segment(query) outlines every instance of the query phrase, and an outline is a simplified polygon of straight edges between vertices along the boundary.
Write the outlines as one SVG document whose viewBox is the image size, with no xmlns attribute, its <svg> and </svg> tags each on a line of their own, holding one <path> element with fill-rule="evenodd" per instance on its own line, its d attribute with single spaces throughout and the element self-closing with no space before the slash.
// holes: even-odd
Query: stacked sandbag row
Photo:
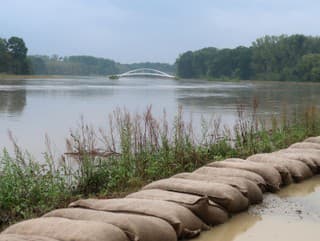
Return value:
<svg viewBox="0 0 320 241">
<path fill-rule="evenodd" d="M 137 192 L 133 193 L 122 199 L 93 199 L 79 200 L 70 204 L 69 208 L 55 210 L 46 214 L 42 218 L 32 219 L 13 225 L 5 230 L 0 236 L 0 241 L 110 241 L 175 241 L 179 239 L 193 238 L 211 226 L 221 224 L 227 221 L 232 214 L 245 210 L 252 204 L 262 203 L 264 192 L 277 192 L 281 187 L 294 182 L 299 182 L 319 173 L 320 169 L 320 137 L 307 138 L 304 142 L 294 144 L 287 148 L 276 152 L 252 155 L 246 160 L 234 158 L 218 162 L 213 162 L 190 173 L 181 173 L 168 178 L 150 183 Z"/>
</svg>

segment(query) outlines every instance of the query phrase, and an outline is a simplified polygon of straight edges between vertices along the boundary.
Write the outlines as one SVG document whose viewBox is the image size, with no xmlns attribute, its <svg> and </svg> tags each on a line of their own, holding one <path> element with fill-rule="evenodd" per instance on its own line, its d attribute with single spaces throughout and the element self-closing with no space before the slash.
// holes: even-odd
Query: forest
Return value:
<svg viewBox="0 0 320 241">
<path fill-rule="evenodd" d="M 204 48 L 196 51 L 188 51 L 180 55 L 174 65 L 163 63 L 144 63 L 122 64 L 110 59 L 93 57 L 94 56 L 70 56 L 64 57 L 56 55 L 49 56 L 43 55 L 27 55 L 28 50 L 22 38 L 16 37 L 12 37 L 7 40 L 0 37 L 0 73 L 17 74 L 54 75 L 81 75 L 85 76 L 96 75 L 110 75 L 122 73 L 137 68 L 152 68 L 172 74 L 176 73 L 180 78 L 187 78 L 217 80 L 259 80 L 282 81 L 320 81 L 320 37 L 297 35 L 265 36 L 256 40 L 248 47 L 241 46 L 234 48 L 228 48 L 220 49 L 213 47 Z"/>
<path fill-rule="evenodd" d="M 267 36 L 260 38 L 253 42 L 251 46 L 247 47 L 240 46 L 232 49 L 227 48 L 223 49 L 219 49 L 212 47 L 194 51 L 189 51 L 181 54 L 176 61 L 177 73 L 181 78 L 199 78 L 223 80 L 263 80 L 286 81 L 320 81 L 320 38 L 316 37 L 300 35 Z"/>
</svg>

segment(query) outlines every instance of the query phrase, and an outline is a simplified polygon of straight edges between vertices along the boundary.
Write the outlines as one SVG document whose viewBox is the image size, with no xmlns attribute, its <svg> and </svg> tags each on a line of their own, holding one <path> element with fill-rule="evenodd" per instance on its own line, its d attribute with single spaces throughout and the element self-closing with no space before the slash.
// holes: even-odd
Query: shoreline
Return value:
<svg viewBox="0 0 320 241">
<path fill-rule="evenodd" d="M 60 75 L 56 74 L 50 75 L 24 75 L 6 74 L 0 73 L 0 81 L 17 80 L 41 79 L 52 79 L 85 78 L 89 78 L 93 77 L 104 78 L 108 79 L 110 78 L 106 75 Z M 175 81 L 198 81 L 219 82 L 231 83 L 250 82 L 264 82 L 285 83 L 307 84 L 312 84 L 319 83 L 320 85 L 320 81 L 307 81 L 285 80 L 281 81 L 277 80 L 273 80 L 245 79 L 213 79 L 205 77 L 201 78 L 195 78 L 185 79 L 178 77 Z"/>
</svg>

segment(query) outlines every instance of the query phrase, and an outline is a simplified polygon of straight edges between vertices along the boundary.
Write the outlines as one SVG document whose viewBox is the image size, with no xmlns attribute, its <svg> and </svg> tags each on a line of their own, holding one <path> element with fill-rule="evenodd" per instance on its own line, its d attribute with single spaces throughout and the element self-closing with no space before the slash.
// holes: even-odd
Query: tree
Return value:
<svg viewBox="0 0 320 241">
<path fill-rule="evenodd" d="M 27 48 L 22 38 L 15 37 L 11 37 L 8 41 L 8 49 L 11 54 L 13 58 L 23 59 L 26 58 L 28 49 Z"/>
<path fill-rule="evenodd" d="M 177 70 L 178 76 L 182 77 L 183 78 L 192 78 L 197 77 L 194 75 L 193 62 L 193 55 L 192 51 L 188 51 L 180 56 L 177 60 L 176 62 L 177 66 Z"/>
<path fill-rule="evenodd" d="M 28 74 L 29 72 L 29 67 L 27 59 L 27 52 L 28 50 L 22 38 L 16 37 L 11 37 L 8 41 L 7 47 L 10 55 L 11 56 L 11 60 L 9 66 L 9 72 L 16 74 Z"/>
<path fill-rule="evenodd" d="M 306 54 L 308 55 L 304 55 L 301 60 L 297 67 L 297 74 L 299 77 L 301 81 L 320 81 L 320 54 Z"/>
<path fill-rule="evenodd" d="M 9 55 L 7 47 L 7 43 L 6 39 L 4 39 L 0 38 L 0 73 L 3 72 L 7 72 L 8 69 Z"/>
<path fill-rule="evenodd" d="M 48 74 L 47 65 L 46 67 L 45 59 L 40 56 L 29 56 L 28 59 L 30 62 L 30 72 L 33 74 Z"/>
</svg>

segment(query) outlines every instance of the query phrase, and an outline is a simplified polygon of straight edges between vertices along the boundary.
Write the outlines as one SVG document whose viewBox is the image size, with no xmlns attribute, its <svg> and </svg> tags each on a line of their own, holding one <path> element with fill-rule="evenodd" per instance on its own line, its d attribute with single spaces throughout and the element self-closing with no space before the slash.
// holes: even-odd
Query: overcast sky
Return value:
<svg viewBox="0 0 320 241">
<path fill-rule="evenodd" d="M 71 55 L 90 55 L 109 58 L 125 63 L 148 61 L 166 62 L 173 63 L 179 54 L 188 50 L 194 50 L 209 46 L 213 46 L 221 48 L 242 45 L 248 46 L 257 38 L 267 34 L 272 35 L 301 33 L 308 35 L 319 35 L 320 12 L 320 0 L 218 0 L 77 0 L 0 0 L 0 37 L 20 36 L 24 39 L 29 49 L 29 54 L 56 54 L 64 56 Z"/>
</svg>

